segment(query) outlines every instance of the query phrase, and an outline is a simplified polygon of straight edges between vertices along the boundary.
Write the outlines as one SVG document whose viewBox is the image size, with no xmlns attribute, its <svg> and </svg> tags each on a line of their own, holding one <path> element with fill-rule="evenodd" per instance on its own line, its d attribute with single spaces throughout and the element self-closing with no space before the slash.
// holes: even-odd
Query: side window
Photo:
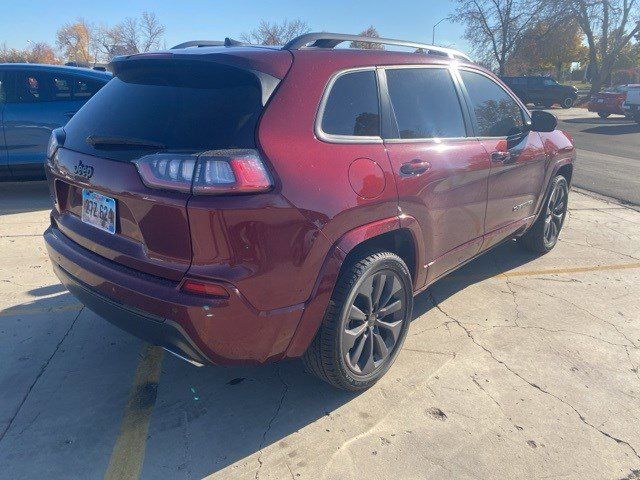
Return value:
<svg viewBox="0 0 640 480">
<path fill-rule="evenodd" d="M 388 89 L 399 130 L 400 138 L 404 139 L 419 138 L 439 138 L 462 137 L 467 136 L 460 102 L 451 76 L 447 69 L 423 68 L 386 69 Z"/>
<path fill-rule="evenodd" d="M 528 86 L 531 87 L 538 88 L 543 86 L 543 82 L 541 78 L 537 77 L 533 77 L 528 79 Z"/>
<path fill-rule="evenodd" d="M 50 78 L 46 73 L 35 71 L 18 71 L 16 77 L 16 87 L 15 91 L 16 101 L 19 103 L 35 103 L 39 102 L 50 101 L 50 92 L 47 83 Z"/>
<path fill-rule="evenodd" d="M 337 78 L 333 85 L 325 105 L 321 122 L 321 128 L 323 132 L 331 135 L 354 136 L 380 136 L 380 120 L 376 76 L 373 70 L 359 71 L 344 74 Z"/>
<path fill-rule="evenodd" d="M 70 101 L 72 94 L 72 79 L 71 77 L 55 74 L 51 77 L 51 83 L 53 99 L 55 101 Z"/>
<path fill-rule="evenodd" d="M 505 137 L 525 132 L 525 126 L 522 109 L 504 89 L 486 76 L 461 69 L 460 73 L 467 90 L 477 122 L 479 130 L 478 135 L 484 137 Z"/>
<path fill-rule="evenodd" d="M 73 95 L 74 99 L 79 100 L 86 100 L 93 96 L 104 84 L 104 83 L 96 80 L 78 77 L 73 77 Z"/>
</svg>

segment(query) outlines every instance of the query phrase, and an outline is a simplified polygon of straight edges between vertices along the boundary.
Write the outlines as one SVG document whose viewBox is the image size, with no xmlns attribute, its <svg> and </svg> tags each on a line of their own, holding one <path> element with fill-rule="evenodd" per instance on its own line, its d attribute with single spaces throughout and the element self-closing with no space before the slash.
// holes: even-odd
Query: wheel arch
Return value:
<svg viewBox="0 0 640 480">
<path fill-rule="evenodd" d="M 385 250 L 396 254 L 405 261 L 412 276 L 414 290 L 420 288 L 422 279 L 426 280 L 426 269 L 422 268 L 424 253 L 424 238 L 417 222 L 412 217 L 401 215 L 361 226 L 348 232 L 335 242 L 325 259 L 312 293 L 306 305 L 298 326 L 284 356 L 288 358 L 301 356 L 310 344 L 319 328 L 339 275 L 352 263 L 375 251 Z"/>
<path fill-rule="evenodd" d="M 554 173 L 552 177 L 552 180 L 556 175 L 561 175 L 565 177 L 570 187 L 572 178 L 573 170 L 573 164 L 571 163 L 565 163 L 561 165 L 560 165 Z"/>
</svg>

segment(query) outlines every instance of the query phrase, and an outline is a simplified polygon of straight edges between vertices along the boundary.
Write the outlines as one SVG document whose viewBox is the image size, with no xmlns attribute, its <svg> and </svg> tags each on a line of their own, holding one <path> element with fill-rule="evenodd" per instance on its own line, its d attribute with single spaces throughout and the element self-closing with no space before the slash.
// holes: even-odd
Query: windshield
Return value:
<svg viewBox="0 0 640 480">
<path fill-rule="evenodd" d="M 65 128 L 67 135 L 65 148 L 118 160 L 128 161 L 152 150 L 165 151 L 185 151 L 189 152 L 230 148 L 251 148 L 255 146 L 254 134 L 257 121 L 262 110 L 262 95 L 260 82 L 252 73 L 232 67 L 206 62 L 155 62 L 132 66 L 122 71 L 74 116 Z"/>
</svg>

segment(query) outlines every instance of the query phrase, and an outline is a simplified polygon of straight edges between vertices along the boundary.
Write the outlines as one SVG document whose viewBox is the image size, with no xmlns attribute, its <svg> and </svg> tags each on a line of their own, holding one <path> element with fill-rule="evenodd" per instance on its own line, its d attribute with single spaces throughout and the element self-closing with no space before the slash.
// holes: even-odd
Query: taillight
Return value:
<svg viewBox="0 0 640 480">
<path fill-rule="evenodd" d="M 64 129 L 60 127 L 52 131 L 47 147 L 46 155 L 47 159 L 52 159 L 57 151 L 64 143 L 66 135 L 65 134 Z"/>
<path fill-rule="evenodd" d="M 197 156 L 164 154 L 155 154 L 142 157 L 134 162 L 137 167 L 143 182 L 146 185 L 151 188 L 175 190 L 183 192 L 190 192 L 197 159 Z"/>
<path fill-rule="evenodd" d="M 219 298 L 228 298 L 229 294 L 225 288 L 218 284 L 190 279 L 186 279 L 181 286 L 181 290 L 186 293 Z"/>
<path fill-rule="evenodd" d="M 258 153 L 252 150 L 231 150 L 202 155 L 198 160 L 198 164 L 193 186 L 193 194 L 244 193 L 260 192 L 269 190 L 272 184 L 268 173 Z"/>
<path fill-rule="evenodd" d="M 239 150 L 233 149 L 207 152 L 198 156 L 179 154 L 157 154 L 145 156 L 134 161 L 143 181 L 148 187 L 209 195 L 239 193 L 254 193 L 268 191 L 272 186 L 272 180 L 258 152 L 254 150 Z"/>
</svg>

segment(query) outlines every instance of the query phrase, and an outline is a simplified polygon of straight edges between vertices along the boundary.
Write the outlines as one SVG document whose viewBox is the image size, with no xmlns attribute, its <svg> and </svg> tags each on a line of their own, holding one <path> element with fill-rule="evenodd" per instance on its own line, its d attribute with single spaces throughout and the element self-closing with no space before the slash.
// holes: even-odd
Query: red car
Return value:
<svg viewBox="0 0 640 480">
<path fill-rule="evenodd" d="M 639 87 L 636 85 L 620 85 L 622 86 L 617 86 L 603 92 L 591 95 L 588 105 L 588 111 L 597 113 L 602 118 L 606 118 L 613 114 L 618 115 L 625 115 L 622 105 L 625 100 L 629 89 Z"/>
<path fill-rule="evenodd" d="M 412 318 L 413 297 L 438 279 L 504 241 L 517 237 L 525 248 L 542 253 L 553 249 L 564 221 L 575 153 L 570 137 L 556 129 L 556 117 L 546 112 L 529 112 L 503 83 L 459 52 L 411 42 L 324 33 L 301 35 L 282 47 L 245 46 L 235 42 L 190 42 L 170 51 L 115 58 L 111 65 L 115 76 L 51 139 L 46 169 L 55 202 L 45 240 L 55 270 L 62 283 L 89 308 L 116 325 L 195 364 L 258 363 L 302 356 L 308 370 L 337 387 L 356 391 L 370 386 L 390 368 L 400 349 Z M 419 50 L 412 52 L 332 48 L 350 41 L 400 45 Z"/>
</svg>

